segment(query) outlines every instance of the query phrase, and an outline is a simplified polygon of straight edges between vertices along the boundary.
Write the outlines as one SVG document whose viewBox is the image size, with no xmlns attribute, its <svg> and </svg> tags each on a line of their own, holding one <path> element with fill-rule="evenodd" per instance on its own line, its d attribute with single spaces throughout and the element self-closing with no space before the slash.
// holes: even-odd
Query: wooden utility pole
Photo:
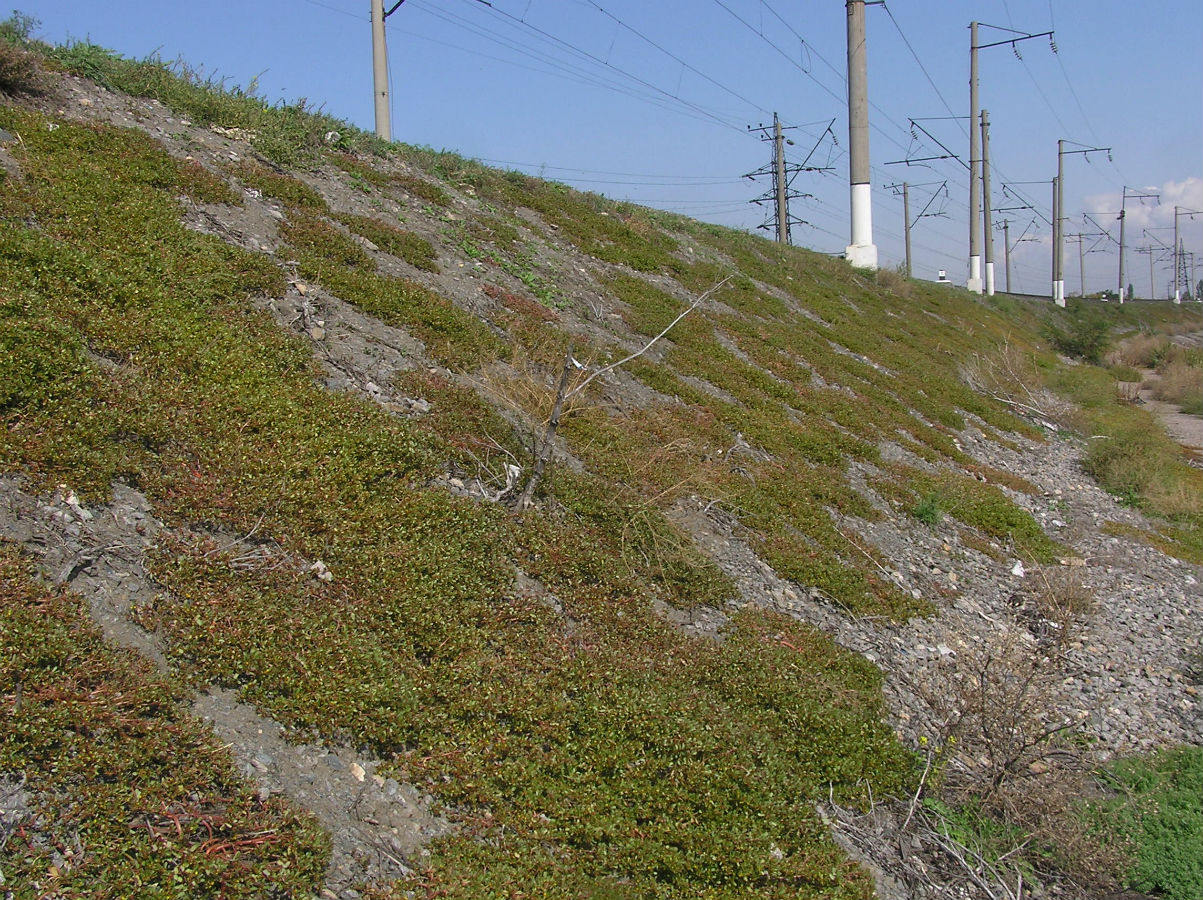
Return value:
<svg viewBox="0 0 1203 900">
<path fill-rule="evenodd" d="M 865 14 L 865 0 L 846 0 L 847 28 L 847 62 L 848 84 L 851 233 L 851 244 L 846 248 L 845 257 L 854 267 L 875 270 L 878 265 L 878 252 L 873 240 L 871 198 Z"/>
<path fill-rule="evenodd" d="M 375 127 L 375 134 L 384 141 L 391 141 L 390 104 L 389 102 L 387 45 L 385 31 L 385 14 L 383 0 L 370 0 L 371 9 Z"/>
<path fill-rule="evenodd" d="M 982 181 L 983 233 L 985 249 L 985 277 L 984 288 L 987 296 L 993 296 L 995 292 L 994 269 L 994 258 L 991 213 L 989 153 L 989 119 L 988 110 L 983 109 L 981 113 Z"/>
</svg>

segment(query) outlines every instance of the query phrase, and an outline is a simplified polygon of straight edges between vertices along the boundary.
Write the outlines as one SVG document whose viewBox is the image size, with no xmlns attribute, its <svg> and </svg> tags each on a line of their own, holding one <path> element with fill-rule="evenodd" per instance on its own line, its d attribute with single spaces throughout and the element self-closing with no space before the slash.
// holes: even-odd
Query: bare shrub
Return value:
<svg viewBox="0 0 1203 900">
<path fill-rule="evenodd" d="M 931 778 L 909 812 L 919 841 L 936 851 L 946 872 L 969 878 L 989 897 L 1023 898 L 1032 879 L 1061 882 L 1067 896 L 1095 894 L 1116 885 L 1130 855 L 1129 847 L 1107 839 L 1085 813 L 1085 800 L 1099 793 L 1092 776 L 1094 765 L 1077 733 L 1082 719 L 1064 712 L 1072 706 L 1066 682 L 1066 651 L 1083 621 L 1096 612 L 1095 596 L 1078 572 L 1058 567 L 1037 567 L 1011 599 L 1012 618 L 979 644 L 962 648 L 914 680 L 911 687 L 926 705 L 935 734 L 927 742 Z"/>
<path fill-rule="evenodd" d="M 1072 405 L 1058 397 L 1044 387 L 1031 356 L 1008 342 L 988 353 L 976 354 L 962 366 L 961 375 L 966 384 L 973 389 L 1005 404 L 1020 412 L 1040 417 L 1061 424 L 1069 423 L 1074 411 Z"/>
</svg>

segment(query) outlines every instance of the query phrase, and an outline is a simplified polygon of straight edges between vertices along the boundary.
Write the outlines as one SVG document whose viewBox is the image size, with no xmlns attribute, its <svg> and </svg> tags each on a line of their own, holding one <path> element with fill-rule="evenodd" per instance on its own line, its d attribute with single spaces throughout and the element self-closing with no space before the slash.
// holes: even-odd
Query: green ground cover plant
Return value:
<svg viewBox="0 0 1203 900">
<path fill-rule="evenodd" d="M 1127 878 L 1131 888 L 1173 900 L 1188 900 L 1203 894 L 1203 855 L 1199 851 L 1203 843 L 1203 748 L 1186 746 L 1119 760 L 1105 769 L 1105 782 L 1115 793 L 1111 799 L 1098 804 L 1095 813 L 1119 820 L 1118 831 L 1133 844 L 1135 860 Z"/>
<path fill-rule="evenodd" d="M 321 390 L 305 343 L 282 334 L 249 298 L 283 293 L 284 277 L 271 261 L 182 228 L 177 200 L 182 174 L 152 141 L 136 133 L 64 123 L 51 132 L 35 114 L 0 108 L 0 126 L 30 134 L 19 153 L 23 179 L 3 186 L 0 255 L 14 277 L 6 287 L 0 334 L 19 362 L 4 402 L 0 464 L 40 485 L 71 483 L 84 497 L 103 498 L 116 477 L 137 485 L 178 530 L 154 560 L 156 575 L 171 591 L 142 615 L 166 637 L 174 669 L 195 683 L 227 684 L 297 729 L 365 744 L 437 795 L 466 827 L 442 845 L 420 883 L 456 897 L 504 896 L 519 879 L 558 897 L 584 883 L 647 897 L 745 896 L 868 897 L 871 885 L 829 840 L 804 797 L 860 798 L 909 790 L 914 764 L 882 723 L 879 674 L 802 625 L 751 612 L 740 615 L 722 644 L 682 637 L 649 612 L 653 593 L 700 589 L 697 557 L 615 565 L 614 540 L 661 546 L 673 533 L 651 510 L 626 510 L 600 481 L 560 476 L 552 507 L 522 518 L 421 486 L 440 468 L 443 440 L 362 401 Z M 345 295 L 386 296 L 384 284 L 317 214 L 291 208 L 300 263 Z M 234 569 L 210 532 L 244 533 L 257 526 L 292 562 L 249 572 Z M 564 610 L 512 588 L 515 563 L 544 584 Z M 327 586 L 307 572 L 309 559 L 323 559 L 336 579 Z"/>
<path fill-rule="evenodd" d="M 239 776 L 207 727 L 186 712 L 185 693 L 177 682 L 151 673 L 150 664 L 132 652 L 107 647 L 79 598 L 41 587 L 29 563 L 9 545 L 0 543 L 0 690 L 6 722 L 0 729 L 0 772 L 8 789 L 18 783 L 26 798 L 27 817 L 5 835 L 4 876 L 20 897 L 125 898 L 133 894 L 165 898 L 298 896 L 313 894 L 321 884 L 328 854 L 326 840 L 315 822 L 275 799 L 262 801 L 252 785 Z"/>
</svg>

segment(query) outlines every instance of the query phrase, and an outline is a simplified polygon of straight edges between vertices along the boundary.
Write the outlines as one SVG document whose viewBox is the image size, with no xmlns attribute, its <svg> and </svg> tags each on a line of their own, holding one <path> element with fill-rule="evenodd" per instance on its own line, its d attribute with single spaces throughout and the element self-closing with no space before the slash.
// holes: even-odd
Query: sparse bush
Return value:
<svg viewBox="0 0 1203 900">
<path fill-rule="evenodd" d="M 1101 363 L 1109 342 L 1110 327 L 1106 318 L 1093 307 L 1078 300 L 1071 300 L 1064 311 L 1045 321 L 1044 335 L 1057 350 L 1067 356 L 1094 364 Z"/>
</svg>

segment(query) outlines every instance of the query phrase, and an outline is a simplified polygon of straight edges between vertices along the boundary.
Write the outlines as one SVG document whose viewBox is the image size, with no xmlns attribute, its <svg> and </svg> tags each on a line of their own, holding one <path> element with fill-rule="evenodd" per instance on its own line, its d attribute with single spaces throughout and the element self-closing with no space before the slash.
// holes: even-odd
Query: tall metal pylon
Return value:
<svg viewBox="0 0 1203 900">
<path fill-rule="evenodd" d="M 773 184 L 767 193 L 750 201 L 756 204 L 773 203 L 774 214 L 771 220 L 761 224 L 759 229 L 773 229 L 778 243 L 791 244 L 791 224 L 810 224 L 804 220 L 792 216 L 789 211 L 789 200 L 814 196 L 792 190 L 792 181 L 800 172 L 831 171 L 828 167 L 809 166 L 809 160 L 829 134 L 834 135 L 831 130 L 834 119 L 827 127 L 801 165 L 790 163 L 785 159 L 785 146 L 795 143 L 784 137 L 784 131 L 793 130 L 796 126 L 782 126 L 775 111 L 773 126 L 749 127 L 749 131 L 761 132 L 763 141 L 771 141 L 774 147 L 773 158 L 769 164 L 743 176 L 750 179 L 771 175 Z"/>
</svg>

